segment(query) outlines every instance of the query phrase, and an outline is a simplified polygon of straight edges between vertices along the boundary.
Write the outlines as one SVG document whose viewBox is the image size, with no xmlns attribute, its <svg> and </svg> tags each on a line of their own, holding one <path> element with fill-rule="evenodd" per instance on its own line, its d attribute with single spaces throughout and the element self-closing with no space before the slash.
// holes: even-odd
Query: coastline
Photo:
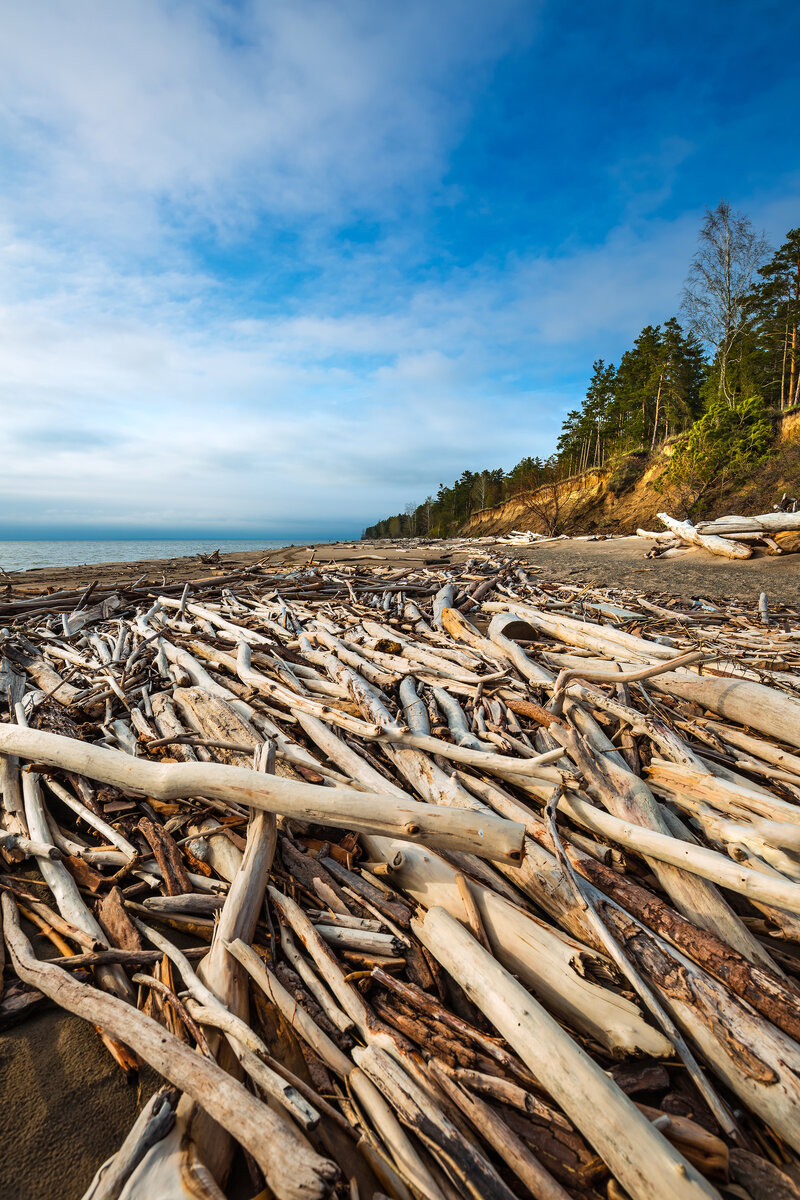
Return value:
<svg viewBox="0 0 800 1200">
<path fill-rule="evenodd" d="M 259 564 L 274 569 L 333 563 L 441 568 L 495 548 L 505 551 L 510 558 L 540 568 L 549 579 L 580 584 L 619 585 L 660 594 L 752 599 L 755 603 L 761 590 L 778 602 L 794 603 L 800 590 L 800 554 L 774 556 L 757 553 L 749 560 L 733 561 L 698 550 L 673 559 L 649 560 L 644 557 L 650 543 L 635 536 L 593 541 L 566 539 L 532 546 L 515 546 L 498 542 L 468 541 L 462 538 L 424 542 L 377 540 L 338 542 L 310 542 L 270 549 L 225 553 L 215 568 L 193 556 L 37 568 L 0 575 L 0 604 L 11 599 L 25 599 L 57 590 L 78 590 L 96 583 L 100 589 L 137 584 L 153 588 L 206 581 Z"/>
<path fill-rule="evenodd" d="M 634 537 L 592 541 L 568 540 L 525 546 L 457 539 L 430 542 L 368 541 L 307 544 L 225 554 L 216 568 L 189 557 L 32 569 L 0 579 L 0 624 L 6 637 L 13 638 L 14 605 L 7 602 L 58 590 L 68 593 L 51 610 L 66 612 L 78 604 L 82 591 L 96 580 L 100 593 L 118 588 L 127 598 L 129 618 L 141 599 L 148 608 L 162 587 L 170 586 L 172 597 L 179 595 L 184 582 L 231 580 L 231 587 L 246 596 L 282 587 L 288 571 L 311 564 L 339 563 L 378 569 L 376 574 L 397 584 L 407 574 L 426 569 L 423 591 L 445 581 L 451 565 L 462 579 L 479 580 L 483 553 L 499 549 L 512 567 L 508 577 L 500 580 L 500 595 L 520 564 L 534 584 L 568 583 L 571 597 L 588 585 L 607 585 L 665 601 L 674 597 L 703 597 L 713 602 L 739 597 L 745 599 L 745 612 L 756 620 L 759 592 L 766 589 L 773 609 L 783 602 L 795 606 L 800 582 L 800 555 L 765 556 L 734 562 L 699 551 L 668 560 L 646 560 L 647 541 Z M 33 1200 L 56 1193 L 68 1200 L 78 1200 L 99 1163 L 120 1145 L 146 1098 L 159 1082 L 156 1073 L 144 1068 L 137 1077 L 127 1078 L 101 1046 L 89 1024 L 57 1008 L 45 1005 L 15 1025 L 2 1028 L 3 1054 L 0 1063 L 0 1085 L 7 1100 L 7 1135 L 0 1157 L 0 1178 L 16 1200 Z M 248 1178 L 235 1177 L 225 1189 L 231 1200 L 246 1200 L 252 1193 Z M 48 958 L 52 952 L 40 935 L 33 934 L 38 955 Z M 48 1153 L 42 1153 L 40 1131 L 48 1128 Z M 240 572 L 258 563 L 264 569 L 249 575 Z M 534 605 L 541 594 L 534 585 L 529 594 Z M 479 612 L 473 619 L 482 622 L 487 614 Z"/>
</svg>

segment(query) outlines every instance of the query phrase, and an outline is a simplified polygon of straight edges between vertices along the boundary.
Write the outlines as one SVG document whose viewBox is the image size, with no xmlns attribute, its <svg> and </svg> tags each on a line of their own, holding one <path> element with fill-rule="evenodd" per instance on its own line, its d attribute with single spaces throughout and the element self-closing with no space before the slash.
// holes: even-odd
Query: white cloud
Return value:
<svg viewBox="0 0 800 1200">
<path fill-rule="evenodd" d="M 234 5 L 218 0 L 137 0 L 136 4 L 97 4 L 89 0 L 30 0 L 4 6 L 0 59 L 0 148 L 7 163 L 0 191 L 0 407 L 4 442 L 0 483 L 0 528 L 100 526 L 273 533 L 326 519 L 351 530 L 428 492 L 466 468 L 500 465 L 552 449 L 563 412 L 577 402 L 594 356 L 614 357 L 644 324 L 673 313 L 700 214 L 644 223 L 636 210 L 598 246 L 586 247 L 578 236 L 553 251 L 442 271 L 436 279 L 413 269 L 427 251 L 415 213 L 445 189 L 449 159 L 486 77 L 502 54 L 531 35 L 536 9 L 520 0 L 414 0 L 383 6 L 368 0 L 258 0 Z M 659 202 L 659 183 L 690 149 L 668 141 L 649 158 L 620 165 Z M 222 261 L 257 254 L 265 275 L 257 287 Z M 766 224 L 782 233 L 789 207 L 764 196 L 756 204 Z M 346 242 L 343 231 L 363 218 L 381 227 L 375 243 Z M 296 289 L 284 278 L 295 270 L 315 280 Z"/>
<path fill-rule="evenodd" d="M 477 0 L 410 0 L 400 5 L 375 5 L 368 0 L 324 4 L 309 0 L 260 0 L 242 5 L 138 0 L 136 4 L 97 4 L 90 0 L 29 0 L 25 5 L 5 5 L 0 53 L 0 115 L 17 169 L 18 203 L 31 206 L 44 223 L 55 218 L 62 228 L 101 219 L 106 233 L 136 242 L 159 234 L 165 203 L 171 223 L 210 222 L 233 239 L 266 212 L 286 221 L 296 215 L 339 216 L 345 211 L 362 212 L 408 200 L 421 180 L 438 185 L 454 130 L 466 119 L 475 82 L 530 19 L 519 0 L 500 0 L 489 6 Z"/>
</svg>

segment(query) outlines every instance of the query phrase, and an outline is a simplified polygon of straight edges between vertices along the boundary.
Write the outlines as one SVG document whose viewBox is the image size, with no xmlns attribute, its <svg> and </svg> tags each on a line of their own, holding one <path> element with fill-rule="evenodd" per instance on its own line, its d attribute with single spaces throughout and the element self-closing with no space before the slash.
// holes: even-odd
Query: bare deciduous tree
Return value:
<svg viewBox="0 0 800 1200">
<path fill-rule="evenodd" d="M 698 248 L 692 261 L 683 292 L 683 306 L 693 332 L 715 350 L 719 365 L 719 394 L 732 404 L 733 397 L 728 387 L 727 366 L 732 347 L 746 326 L 756 273 L 765 260 L 770 248 L 765 236 L 757 232 L 746 214 L 734 212 L 726 201 L 720 201 L 715 210 L 708 210 L 700 231 Z"/>
<path fill-rule="evenodd" d="M 416 536 L 416 529 L 417 507 L 413 502 L 409 502 L 406 506 L 404 511 L 408 521 L 408 529 L 411 537 Z"/>
<path fill-rule="evenodd" d="M 581 506 L 580 494 L 573 493 L 570 488 L 565 486 L 565 482 L 554 477 L 534 490 L 519 497 L 528 510 L 544 528 L 544 532 L 551 537 L 560 535 L 568 524 L 576 517 Z"/>
</svg>

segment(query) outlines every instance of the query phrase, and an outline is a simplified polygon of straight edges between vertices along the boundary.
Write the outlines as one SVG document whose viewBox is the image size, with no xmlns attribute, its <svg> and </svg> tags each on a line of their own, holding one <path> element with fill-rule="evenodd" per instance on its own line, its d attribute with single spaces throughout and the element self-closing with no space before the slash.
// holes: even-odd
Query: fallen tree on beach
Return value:
<svg viewBox="0 0 800 1200">
<path fill-rule="evenodd" d="M 637 535 L 655 542 L 647 557 L 661 557 L 674 555 L 693 548 L 701 548 L 713 554 L 733 559 L 750 558 L 756 545 L 774 555 L 796 552 L 800 547 L 800 513 L 777 511 L 750 517 L 731 515 L 693 525 L 689 520 L 678 521 L 665 512 L 658 513 L 659 520 L 666 526 L 666 532 L 637 529 Z"/>
<path fill-rule="evenodd" d="M 180 587 L 135 586 L 14 598 L 0 606 L 0 878 L 5 956 L 0 1027 L 49 1000 L 92 1024 L 125 1072 L 149 1062 L 166 1082 L 86 1189 L 85 1200 L 221 1196 L 238 1146 L 246 1153 L 255 1192 L 281 1197 L 596 1197 L 800 1196 L 800 691 L 796 610 L 722 604 L 547 582 L 537 565 L 516 560 L 513 546 L 470 545 L 442 566 L 347 564 L 257 567 Z M 683 528 L 673 521 L 670 534 L 710 546 L 797 528 L 796 513 Z M 56 955 L 45 960 L 35 942 L 45 936 Z"/>
</svg>

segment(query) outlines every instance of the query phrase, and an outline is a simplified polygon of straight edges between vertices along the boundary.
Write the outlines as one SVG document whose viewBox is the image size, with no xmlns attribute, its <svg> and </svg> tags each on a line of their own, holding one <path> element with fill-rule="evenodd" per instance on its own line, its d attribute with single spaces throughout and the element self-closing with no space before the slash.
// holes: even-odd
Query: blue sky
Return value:
<svg viewBox="0 0 800 1200">
<path fill-rule="evenodd" d="M 523 3 L 518 0 L 251 0 L 142 0 L 126 5 L 88 0 L 0 1 L 0 536 L 349 536 L 468 469 L 511 465 L 524 455 L 551 451 L 564 413 L 578 403 L 595 357 L 615 360 L 644 324 L 673 316 L 704 208 L 725 196 L 777 241 L 800 220 L 797 116 L 800 85 L 791 48 L 800 42 L 800 10 L 791 3 Z"/>
</svg>

